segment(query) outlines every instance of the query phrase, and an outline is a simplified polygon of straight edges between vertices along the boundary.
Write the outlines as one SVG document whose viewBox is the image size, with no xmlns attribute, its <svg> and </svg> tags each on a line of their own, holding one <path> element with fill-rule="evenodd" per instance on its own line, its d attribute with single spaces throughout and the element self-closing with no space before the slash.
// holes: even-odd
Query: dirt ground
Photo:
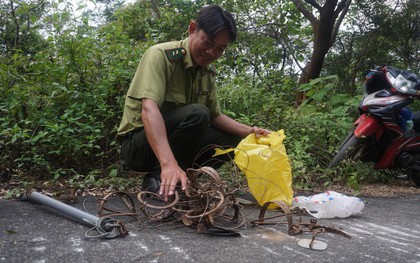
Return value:
<svg viewBox="0 0 420 263">
<path fill-rule="evenodd" d="M 367 184 L 363 185 L 361 189 L 358 193 L 348 187 L 344 186 L 333 186 L 327 190 L 331 190 L 348 195 L 354 195 L 370 197 L 391 197 L 411 195 L 420 194 L 420 187 L 415 187 L 407 181 L 397 181 L 387 184 Z M 322 192 L 324 190 L 317 189 L 318 192 Z"/>
<path fill-rule="evenodd" d="M 295 190 L 295 195 L 301 195 L 325 192 L 326 191 L 335 191 L 347 195 L 353 195 L 363 197 L 391 197 L 413 195 L 420 194 L 420 187 L 415 187 L 407 181 L 401 180 L 386 184 L 367 184 L 363 185 L 360 191 L 355 191 L 349 187 L 337 185 L 331 186 L 325 189 L 313 189 L 306 191 Z M 56 197 L 65 196 L 82 196 L 91 195 L 95 196 L 108 194 L 110 190 L 98 188 L 94 188 L 75 191 L 76 190 L 67 188 L 63 185 L 58 185 L 55 187 L 42 187 L 44 192 Z M 10 191 L 14 188 L 13 185 L 7 184 L 2 184 L 0 187 L 0 199 L 3 199 L 9 195 L 10 197 Z M 127 192 L 137 192 L 141 189 L 132 189 Z M 23 189 L 19 190 L 23 192 Z M 11 196 L 12 199 L 14 196 Z"/>
</svg>

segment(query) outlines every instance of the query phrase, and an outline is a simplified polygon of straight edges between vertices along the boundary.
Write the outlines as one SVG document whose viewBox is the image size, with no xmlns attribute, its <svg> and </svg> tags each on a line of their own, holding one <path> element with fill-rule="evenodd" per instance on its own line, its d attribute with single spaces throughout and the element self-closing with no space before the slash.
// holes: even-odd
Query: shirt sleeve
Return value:
<svg viewBox="0 0 420 263">
<path fill-rule="evenodd" d="M 146 98 L 151 99 L 158 103 L 159 107 L 162 105 L 165 99 L 165 90 L 167 85 L 168 79 L 168 69 L 167 65 L 163 51 L 153 47 L 150 47 L 144 54 L 138 66 L 134 77 L 132 81 L 129 89 L 127 93 L 127 96 L 134 99 L 139 99 Z"/>
</svg>

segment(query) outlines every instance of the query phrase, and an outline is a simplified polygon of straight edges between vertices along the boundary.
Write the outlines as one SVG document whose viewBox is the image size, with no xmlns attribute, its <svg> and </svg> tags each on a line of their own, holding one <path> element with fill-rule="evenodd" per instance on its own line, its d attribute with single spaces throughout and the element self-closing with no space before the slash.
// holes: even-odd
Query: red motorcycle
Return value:
<svg viewBox="0 0 420 263">
<path fill-rule="evenodd" d="M 342 143 L 337 153 L 328 167 L 335 167 L 344 159 L 360 160 L 363 162 L 373 162 L 375 169 L 400 169 L 406 173 L 409 179 L 420 187 L 420 112 L 413 113 L 406 107 L 413 102 L 415 98 L 420 98 L 420 79 L 416 74 L 386 66 L 372 70 L 368 75 L 364 83 L 364 88 L 367 95 L 362 100 L 359 106 L 360 117 L 354 122 L 354 128 Z"/>
</svg>

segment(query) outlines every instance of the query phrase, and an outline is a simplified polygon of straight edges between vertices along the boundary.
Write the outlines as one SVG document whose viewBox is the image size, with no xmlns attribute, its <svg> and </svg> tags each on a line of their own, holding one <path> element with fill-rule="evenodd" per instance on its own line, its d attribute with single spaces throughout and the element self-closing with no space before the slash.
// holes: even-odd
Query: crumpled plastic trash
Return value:
<svg viewBox="0 0 420 263">
<path fill-rule="evenodd" d="M 292 203 L 292 207 L 296 207 L 305 208 L 309 214 L 316 218 L 336 218 L 334 217 L 344 218 L 355 215 L 360 215 L 365 205 L 363 201 L 360 198 L 352 196 L 347 196 L 343 194 L 332 191 L 327 191 L 327 192 L 311 196 L 298 196 L 293 199 Z"/>
</svg>

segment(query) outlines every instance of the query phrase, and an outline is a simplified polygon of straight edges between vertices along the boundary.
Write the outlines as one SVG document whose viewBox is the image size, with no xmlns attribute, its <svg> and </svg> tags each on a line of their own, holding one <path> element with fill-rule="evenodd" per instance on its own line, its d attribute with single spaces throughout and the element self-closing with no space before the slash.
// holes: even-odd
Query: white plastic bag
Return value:
<svg viewBox="0 0 420 263">
<path fill-rule="evenodd" d="M 355 215 L 361 214 L 361 212 L 364 207 L 364 202 L 359 198 L 352 196 L 348 196 L 332 191 L 327 191 L 327 192 L 307 197 L 303 196 L 299 196 L 294 198 L 292 202 L 292 207 L 296 207 L 305 208 L 309 213 L 311 215 L 317 218 L 331 218 L 338 217 L 343 218 Z"/>
</svg>

